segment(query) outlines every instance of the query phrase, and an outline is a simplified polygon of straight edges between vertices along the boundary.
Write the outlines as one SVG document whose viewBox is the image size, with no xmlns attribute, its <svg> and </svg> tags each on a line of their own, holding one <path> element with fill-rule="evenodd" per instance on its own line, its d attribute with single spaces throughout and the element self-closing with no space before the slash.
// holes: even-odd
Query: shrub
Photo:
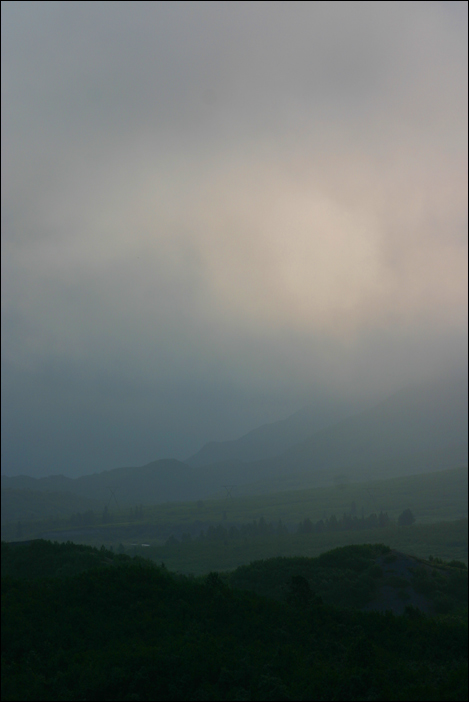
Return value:
<svg viewBox="0 0 469 702">
<path fill-rule="evenodd" d="M 456 568 L 467 570 L 467 566 L 464 562 L 457 560 L 450 560 L 447 565 Z"/>
</svg>

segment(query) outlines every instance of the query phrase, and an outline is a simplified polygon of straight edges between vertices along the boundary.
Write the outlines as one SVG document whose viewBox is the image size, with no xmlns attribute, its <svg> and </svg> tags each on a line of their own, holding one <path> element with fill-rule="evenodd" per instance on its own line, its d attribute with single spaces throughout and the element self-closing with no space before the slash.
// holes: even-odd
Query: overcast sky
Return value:
<svg viewBox="0 0 469 702">
<path fill-rule="evenodd" d="M 371 401 L 420 377 L 467 364 L 467 2 L 4 2 L 2 6 L 2 473 L 80 474 L 172 456 L 184 459 L 208 441 L 234 438 L 265 422 L 283 418 L 308 403 Z"/>
</svg>

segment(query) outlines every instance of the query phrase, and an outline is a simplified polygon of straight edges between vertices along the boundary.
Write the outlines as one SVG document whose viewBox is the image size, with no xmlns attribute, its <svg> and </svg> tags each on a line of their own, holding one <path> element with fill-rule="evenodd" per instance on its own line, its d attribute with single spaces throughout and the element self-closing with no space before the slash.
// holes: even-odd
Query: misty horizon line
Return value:
<svg viewBox="0 0 469 702">
<path fill-rule="evenodd" d="M 15 473 L 11 474 L 1 471 L 1 476 L 6 478 L 13 477 L 33 477 L 37 479 L 55 477 L 63 477 L 71 479 L 106 473 L 121 469 L 141 468 L 161 461 L 173 461 L 184 464 L 193 469 L 201 468 L 201 465 L 191 465 L 190 460 L 206 447 L 233 443 L 261 429 L 284 423 L 314 406 L 308 402 L 295 411 L 288 413 L 286 417 L 269 422 L 264 422 L 233 438 L 228 439 L 208 440 L 201 445 L 198 450 L 183 459 L 173 455 L 164 455 L 147 462 L 131 465 L 119 465 L 102 470 L 98 469 L 71 475 L 63 473 L 50 473 L 31 476 L 26 473 Z M 380 400 L 364 400 L 354 403 L 356 407 L 339 419 L 328 422 L 322 427 L 318 429 L 313 428 L 308 436 L 312 437 L 323 432 L 352 418 L 365 414 L 374 408 L 379 407 L 402 393 L 421 386 L 432 384 L 437 385 L 441 383 L 453 381 L 466 383 L 466 389 L 468 385 L 469 371 L 468 367 L 464 367 L 448 369 L 430 380 L 427 372 L 411 382 L 403 383 L 398 389 L 391 393 L 382 392 Z M 261 459 L 232 459 L 242 463 L 254 462 Z M 287 449 L 277 454 L 282 455 Z"/>
</svg>

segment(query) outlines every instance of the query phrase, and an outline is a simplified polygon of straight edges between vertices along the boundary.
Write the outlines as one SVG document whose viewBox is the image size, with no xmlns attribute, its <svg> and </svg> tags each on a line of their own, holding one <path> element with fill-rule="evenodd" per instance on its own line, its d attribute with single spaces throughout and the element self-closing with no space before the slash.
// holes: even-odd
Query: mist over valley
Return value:
<svg viewBox="0 0 469 702">
<path fill-rule="evenodd" d="M 2 199 L 1 432 L 2 700 L 436 700 L 467 701 L 468 491 L 468 102 L 468 2 L 77 2 L 30 2 L 2 1 Z"/>
</svg>

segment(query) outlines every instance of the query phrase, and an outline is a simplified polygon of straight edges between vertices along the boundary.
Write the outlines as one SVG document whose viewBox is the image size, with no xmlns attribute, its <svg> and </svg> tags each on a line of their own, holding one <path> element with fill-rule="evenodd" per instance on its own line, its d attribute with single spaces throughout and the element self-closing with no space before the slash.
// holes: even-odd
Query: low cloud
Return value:
<svg viewBox="0 0 469 702">
<path fill-rule="evenodd" d="M 400 386 L 416 375 L 465 364 L 467 327 L 467 61 L 466 3 L 17 3 L 6 3 L 2 28 L 2 95 L 4 106 L 2 172 L 2 228 L 4 404 L 12 438 L 6 440 L 6 453 L 15 470 L 34 458 L 37 470 L 65 464 L 74 444 L 74 470 L 93 456 L 94 464 L 112 467 L 121 455 L 138 462 L 165 453 L 183 457 L 208 439 L 231 438 L 254 423 L 280 418 L 315 396 L 374 397 Z M 84 414 L 88 400 L 103 440 L 87 441 L 87 429 L 77 443 L 72 396 Z M 55 417 L 69 417 L 71 440 L 54 453 Z M 40 425 L 48 447 L 44 452 L 37 437 L 26 450 L 18 437 Z M 145 429 L 122 431 L 123 426 L 141 425 L 143 416 L 154 416 Z M 120 397 L 109 411 L 109 387 Z"/>
</svg>

